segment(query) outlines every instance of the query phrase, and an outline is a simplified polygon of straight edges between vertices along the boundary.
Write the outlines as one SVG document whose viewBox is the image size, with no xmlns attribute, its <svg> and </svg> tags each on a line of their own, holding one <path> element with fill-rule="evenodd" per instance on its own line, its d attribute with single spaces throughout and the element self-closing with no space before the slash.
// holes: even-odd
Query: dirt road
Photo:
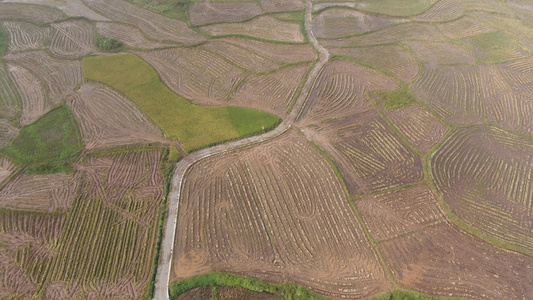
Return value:
<svg viewBox="0 0 533 300">
<path fill-rule="evenodd" d="M 154 300 L 165 300 L 169 299 L 169 284 L 177 221 L 179 202 L 183 178 L 189 167 L 193 164 L 204 158 L 221 153 L 245 146 L 262 142 L 278 136 L 286 131 L 290 128 L 292 123 L 298 116 L 303 108 L 310 89 L 320 70 L 329 59 L 329 54 L 317 41 L 312 32 L 311 22 L 312 14 L 312 5 L 310 0 L 306 0 L 305 26 L 308 38 L 319 53 L 319 59 L 310 72 L 299 96 L 291 112 L 283 122 L 275 129 L 262 135 L 251 137 L 237 141 L 204 149 L 190 154 L 177 163 L 175 172 L 172 180 L 171 189 L 168 198 L 168 213 L 161 247 L 160 260 L 156 276 Z"/>
</svg>

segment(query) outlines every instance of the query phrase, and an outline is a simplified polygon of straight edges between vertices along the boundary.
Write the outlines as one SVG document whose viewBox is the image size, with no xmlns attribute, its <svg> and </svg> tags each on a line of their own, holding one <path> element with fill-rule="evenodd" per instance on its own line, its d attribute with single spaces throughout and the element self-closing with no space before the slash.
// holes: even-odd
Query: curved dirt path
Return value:
<svg viewBox="0 0 533 300">
<path fill-rule="evenodd" d="M 154 299 L 159 300 L 169 300 L 169 284 L 171 271 L 177 221 L 179 203 L 182 181 L 189 167 L 200 160 L 217 154 L 233 150 L 241 147 L 258 143 L 268 140 L 280 135 L 289 129 L 293 121 L 295 121 L 302 111 L 312 85 L 322 68 L 329 58 L 329 53 L 317 41 L 312 32 L 311 22 L 312 14 L 312 4 L 310 0 L 306 0 L 305 23 L 308 38 L 319 53 L 319 59 L 310 72 L 299 96 L 291 112 L 279 126 L 273 130 L 264 134 L 212 147 L 195 152 L 185 156 L 182 160 L 177 163 L 170 190 L 168 197 L 168 213 L 161 245 L 160 261 L 157 270 L 155 288 Z"/>
</svg>

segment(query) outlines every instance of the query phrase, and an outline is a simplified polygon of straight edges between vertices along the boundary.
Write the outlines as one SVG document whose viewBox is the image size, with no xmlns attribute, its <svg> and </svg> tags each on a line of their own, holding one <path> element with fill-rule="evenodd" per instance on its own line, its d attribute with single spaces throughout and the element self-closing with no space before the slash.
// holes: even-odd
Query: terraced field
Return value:
<svg viewBox="0 0 533 300">
<path fill-rule="evenodd" d="M 533 5 L 525 0 L 383 0 L 361 1 L 327 0 L 156 0 L 0 0 L 0 299 L 413 299 L 531 299 L 533 295 Z"/>
</svg>

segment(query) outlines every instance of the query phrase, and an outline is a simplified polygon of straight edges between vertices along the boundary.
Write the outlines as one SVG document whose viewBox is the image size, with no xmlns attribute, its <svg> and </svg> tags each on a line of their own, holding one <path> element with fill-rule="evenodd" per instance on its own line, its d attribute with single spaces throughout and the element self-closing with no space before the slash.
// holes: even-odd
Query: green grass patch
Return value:
<svg viewBox="0 0 533 300">
<path fill-rule="evenodd" d="M 29 173 L 40 173 L 67 172 L 71 170 L 71 164 L 79 154 L 83 147 L 77 125 L 71 112 L 64 104 L 49 112 L 34 123 L 21 129 L 18 136 L 14 139 L 11 145 L 5 148 L 0 150 L 1 153 L 7 156 L 19 165 L 27 167 L 25 171 Z"/>
<path fill-rule="evenodd" d="M 258 292 L 266 292 L 285 297 L 287 299 L 327 300 L 328 298 L 318 295 L 313 292 L 298 285 L 291 283 L 275 284 L 262 281 L 257 279 L 244 277 L 226 273 L 217 272 L 213 272 L 186 279 L 172 284 L 170 288 L 170 299 L 176 299 L 178 295 L 197 287 L 204 286 L 218 286 L 241 287 Z"/>
<path fill-rule="evenodd" d="M 3 26 L 0 23 L 0 56 L 1 56 L 6 53 L 8 49 L 9 39 L 8 34 L 5 30 Z"/>
<path fill-rule="evenodd" d="M 384 106 L 385 110 L 393 110 L 413 105 L 413 104 L 417 103 L 417 97 L 405 86 L 400 89 L 392 91 L 377 91 L 376 93 L 381 99 Z"/>
<path fill-rule="evenodd" d="M 156 71 L 146 62 L 134 54 L 124 54 L 111 56 L 83 57 L 83 68 L 85 78 L 104 83 L 121 92 L 130 99 L 172 139 L 179 140 L 186 151 L 191 151 L 269 130 L 278 125 L 281 119 L 274 115 L 247 108 L 224 106 L 203 106 L 195 105 L 171 91 L 160 79 Z"/>
<path fill-rule="evenodd" d="M 124 47 L 124 45 L 121 41 L 111 38 L 106 38 L 99 36 L 96 39 L 96 46 L 97 46 L 99 50 L 111 52 L 117 52 L 121 51 Z"/>
<path fill-rule="evenodd" d="M 166 16 L 170 18 L 178 19 L 184 21 L 188 21 L 188 13 L 189 7 L 192 2 L 191 0 L 134 0 L 125 0 L 143 8 L 162 15 Z"/>
<path fill-rule="evenodd" d="M 279 20 L 284 21 L 296 22 L 300 22 L 304 21 L 305 11 L 301 10 L 302 11 L 296 11 L 284 12 L 272 14 L 273 17 Z"/>
</svg>

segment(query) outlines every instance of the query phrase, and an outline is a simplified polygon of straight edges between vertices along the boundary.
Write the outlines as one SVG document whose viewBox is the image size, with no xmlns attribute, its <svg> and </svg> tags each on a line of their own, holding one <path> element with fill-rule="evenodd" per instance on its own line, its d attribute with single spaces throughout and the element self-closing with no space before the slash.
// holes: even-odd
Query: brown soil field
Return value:
<svg viewBox="0 0 533 300">
<path fill-rule="evenodd" d="M 389 72 L 403 81 L 408 82 L 415 78 L 419 70 L 416 59 L 412 53 L 408 48 L 397 45 L 378 45 L 376 46 L 347 48 L 343 47 L 331 47 L 327 49 L 331 54 L 344 56 L 353 59 L 366 65 L 369 65 Z"/>
<path fill-rule="evenodd" d="M 82 68 L 81 61 L 71 60 L 61 60 L 50 56 L 40 51 L 29 51 L 6 56 L 7 61 L 12 65 L 20 66 L 30 71 L 36 76 L 40 82 L 44 83 L 48 92 L 48 98 L 51 105 L 56 105 L 61 101 L 63 96 L 77 89 L 83 82 Z M 31 88 L 31 86 L 18 86 L 19 90 L 23 90 L 27 88 Z M 34 86 L 35 82 L 26 82 Z M 20 84 L 24 83 L 22 80 Z"/>
<path fill-rule="evenodd" d="M 298 62 L 315 60 L 317 56 L 312 47 L 308 44 L 296 45 L 278 44 L 240 38 L 222 38 L 220 40 L 240 46 L 249 50 L 257 52 L 260 55 L 282 63 L 298 63 Z"/>
<path fill-rule="evenodd" d="M 197 26 L 213 23 L 226 22 L 240 22 L 251 18 L 261 13 L 261 9 L 256 2 L 253 2 L 236 1 L 238 2 L 196 2 L 191 5 L 189 11 L 189 17 L 192 25 Z"/>
<path fill-rule="evenodd" d="M 0 207 L 5 209 L 29 211 L 43 211 L 45 212 L 64 211 L 69 209 L 78 188 L 80 176 L 75 173 L 68 174 L 60 173 L 49 174 L 29 175 L 22 174 L 11 180 L 0 192 Z"/>
<path fill-rule="evenodd" d="M 300 115 L 301 119 L 308 123 L 331 118 L 340 118 L 344 116 L 368 110 L 372 107 L 371 103 L 367 98 L 366 92 L 374 90 L 394 90 L 399 88 L 397 84 L 389 78 L 378 72 L 369 68 L 357 65 L 348 61 L 338 60 L 327 63 L 322 69 L 309 93 L 309 98 Z"/>
<path fill-rule="evenodd" d="M 419 61 L 424 64 L 436 64 L 440 65 L 457 64 L 474 64 L 475 60 L 474 55 L 465 48 L 455 44 L 449 43 L 439 43 L 424 41 L 425 42 L 414 41 L 410 41 L 406 43 L 414 52 Z"/>
<path fill-rule="evenodd" d="M 286 42 L 304 42 L 304 37 L 300 29 L 300 24 L 296 23 L 280 21 L 270 16 L 259 16 L 249 21 L 238 23 L 225 23 L 209 25 L 200 27 L 201 30 L 206 32 L 213 36 L 242 35 L 267 40 Z"/>
<path fill-rule="evenodd" d="M 533 275 L 533 258 L 502 250 L 469 235 L 446 223 L 439 223 L 411 233 L 407 233 L 380 243 L 384 255 L 388 262 L 397 281 L 407 288 L 416 290 L 429 294 L 442 296 L 467 297 L 474 299 L 527 299 L 533 292 L 533 287 L 529 280 Z"/>
<path fill-rule="evenodd" d="M 235 92 L 230 101 L 231 105 L 248 106 L 258 108 L 262 110 L 271 112 L 280 116 L 285 114 L 289 108 L 292 99 L 294 98 L 300 83 L 308 69 L 308 65 L 299 65 L 292 67 L 287 67 L 262 75 L 249 75 Z"/>
<path fill-rule="evenodd" d="M 430 149 L 438 142 L 443 139 L 449 128 L 421 107 L 416 105 L 412 106 L 385 112 L 386 117 L 390 120 L 400 133 L 406 137 L 412 145 L 422 152 L 424 152 Z"/>
<path fill-rule="evenodd" d="M 497 30 L 485 24 L 478 21 L 478 20 L 468 16 L 466 16 L 451 22 L 447 22 L 437 25 L 445 35 L 453 39 L 458 39 L 474 35 L 492 32 Z"/>
<path fill-rule="evenodd" d="M 199 48 L 176 48 L 165 50 L 158 50 L 146 53 L 136 53 L 153 66 L 157 71 L 165 84 L 176 93 L 190 100 L 194 103 L 210 103 L 224 101 L 228 94 L 232 92 L 236 86 L 243 78 L 245 71 L 228 62 L 220 56 L 208 51 L 203 50 Z"/>
<path fill-rule="evenodd" d="M 530 140 L 511 135 L 499 129 L 480 127 L 476 126 L 461 129 L 454 133 L 431 158 L 431 170 L 437 186 L 444 196 L 444 200 L 461 219 L 488 235 L 528 249 L 533 250 L 533 224 L 530 219 L 533 212 L 533 189 L 531 180 L 533 172 L 530 166 L 533 158 L 533 144 Z"/>
<path fill-rule="evenodd" d="M 314 35 L 318 38 L 336 39 L 345 36 L 357 35 L 368 32 L 378 30 L 385 27 L 407 21 L 408 20 L 382 16 L 370 15 L 359 12 L 355 10 L 342 8 L 331 8 L 323 11 L 316 15 L 314 20 L 313 27 Z"/>
<path fill-rule="evenodd" d="M 191 29 L 187 27 L 186 23 L 178 20 L 168 18 L 141 8 L 125 1 L 115 0 L 85 0 L 84 3 L 89 7 L 112 20 L 132 25 L 137 27 L 151 38 L 160 42 L 165 41 L 171 41 L 189 45 L 200 43 L 206 39 Z"/>
<path fill-rule="evenodd" d="M 141 31 L 136 28 L 132 26 L 118 23 L 110 22 L 96 22 L 96 28 L 99 34 L 105 37 L 109 38 L 113 38 L 119 40 L 125 44 L 126 46 L 134 48 L 151 49 L 167 46 L 168 44 L 161 43 L 156 41 L 152 41 L 146 38 Z"/>
<path fill-rule="evenodd" d="M 87 149 L 111 147 L 120 145 L 139 144 L 157 141 L 165 141 L 162 137 L 162 133 L 156 125 L 147 120 L 139 110 L 126 98 L 109 87 L 95 83 L 88 83 L 81 87 L 77 95 L 73 95 L 67 103 L 71 109 L 77 121 L 85 148 Z"/>
<path fill-rule="evenodd" d="M 440 33 L 436 27 L 431 24 L 417 23 L 408 22 L 410 23 L 403 23 L 386 27 L 380 30 L 352 37 L 333 39 L 323 39 L 319 42 L 324 46 L 352 47 L 357 46 L 363 46 L 392 43 L 402 41 L 415 40 L 444 41 L 445 37 Z"/>
<path fill-rule="evenodd" d="M 8 65 L 8 71 L 19 93 L 22 104 L 22 111 L 19 123 L 22 125 L 27 125 L 32 123 L 42 116 L 51 109 L 51 104 L 44 87 L 37 77 L 31 72 L 25 68 L 15 65 Z"/>
<path fill-rule="evenodd" d="M 35 5 L 15 3 L 0 3 L 0 19 L 8 19 L 15 20 L 22 19 L 33 22 L 44 23 L 49 23 L 58 21 L 65 18 L 65 15 L 59 10 L 55 8 L 47 7 L 39 5 Z"/>
<path fill-rule="evenodd" d="M 384 190 L 419 181 L 423 178 L 421 161 L 417 154 L 411 149 L 390 129 L 382 118 L 374 110 L 365 112 L 337 120 L 329 120 L 319 125 L 315 125 L 306 129 L 306 135 L 314 140 L 331 155 L 343 175 L 350 194 L 355 195 L 364 195 L 374 192 Z"/>
<path fill-rule="evenodd" d="M 0 156 L 0 185 L 3 184 L 4 180 L 5 180 L 16 170 L 16 166 L 14 164 L 13 165 L 9 159 L 3 156 Z"/>
<path fill-rule="evenodd" d="M 476 0 L 441 0 L 424 13 L 415 17 L 415 21 L 434 22 L 452 21 L 464 15 L 466 11 L 475 10 L 479 10 L 502 13 L 503 12 L 509 12 L 507 6 L 502 4 L 495 0 L 478 1 Z"/>
<path fill-rule="evenodd" d="M 397 191 L 391 191 L 381 194 L 366 196 L 354 202 L 364 219 L 369 231 L 373 238 L 379 242 L 393 239 L 400 236 L 413 232 L 421 230 L 425 227 L 446 221 L 444 215 L 440 207 L 432 190 L 423 183 Z"/>
<path fill-rule="evenodd" d="M 0 148 L 2 148 L 9 145 L 14 138 L 18 135 L 19 130 L 18 128 L 13 126 L 7 119 L 0 118 Z"/>
<path fill-rule="evenodd" d="M 286 11 L 303 10 L 304 8 L 302 1 L 296 0 L 259 0 L 260 4 L 263 10 L 269 12 L 282 11 Z"/>
<path fill-rule="evenodd" d="M 282 65 L 280 63 L 268 57 L 251 50 L 226 41 L 215 40 L 204 44 L 201 48 L 214 53 L 223 57 L 242 68 L 254 73 L 265 72 L 278 68 Z"/>
<path fill-rule="evenodd" d="M 30 23 L 22 22 L 4 22 L 3 25 L 9 35 L 9 52 L 12 52 L 28 50 L 36 50 L 44 48 L 50 37 L 50 27 L 44 27 L 35 25 Z"/>
<path fill-rule="evenodd" d="M 327 295 L 357 298 L 372 295 L 387 289 L 389 285 L 378 259 L 365 236 L 355 214 L 349 204 L 342 186 L 328 162 L 319 155 L 303 137 L 293 130 L 264 144 L 205 159 L 193 165 L 184 178 L 178 220 L 176 244 L 175 248 L 172 280 L 184 278 L 213 270 L 244 274 L 268 281 L 280 282 L 287 280 L 301 284 L 313 290 Z"/>
<path fill-rule="evenodd" d="M 62 58 L 79 58 L 84 55 L 97 51 L 94 45 L 96 36 L 96 30 L 92 24 L 83 20 L 67 21 L 51 24 L 52 33 L 49 49 L 51 53 Z"/>
</svg>

